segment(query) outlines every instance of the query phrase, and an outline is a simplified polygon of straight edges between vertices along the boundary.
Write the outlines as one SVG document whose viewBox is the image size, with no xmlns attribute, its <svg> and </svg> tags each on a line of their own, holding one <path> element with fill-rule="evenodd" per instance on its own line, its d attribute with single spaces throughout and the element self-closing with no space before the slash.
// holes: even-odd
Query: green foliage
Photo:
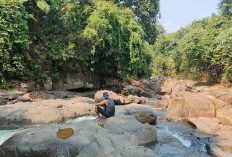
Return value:
<svg viewBox="0 0 232 157">
<path fill-rule="evenodd" d="M 0 4 L 0 35 L 0 63 L 1 81 L 4 82 L 4 79 L 12 79 L 16 78 L 25 80 L 30 79 L 36 80 L 38 83 L 42 83 L 46 77 L 50 76 L 54 80 L 58 80 L 62 73 L 73 72 L 78 72 L 87 69 L 99 72 L 104 75 L 110 75 L 126 79 L 128 75 L 137 76 L 147 76 L 151 74 L 150 67 L 152 48 L 145 40 L 146 36 L 143 30 L 144 26 L 142 25 L 141 20 L 145 20 L 148 16 L 144 17 L 147 7 L 144 0 L 143 8 L 143 12 L 140 7 L 138 22 L 132 10 L 128 8 L 119 8 L 113 1 L 77 0 L 64 0 L 60 1 L 52 0 L 2 0 Z M 157 13 L 157 9 L 151 13 L 154 26 Z M 154 2 L 150 1 L 152 9 Z"/>
<path fill-rule="evenodd" d="M 4 78 L 3 77 L 2 73 L 0 73 L 0 89 L 9 89 L 9 88 L 6 83 Z"/>
<path fill-rule="evenodd" d="M 47 12 L 42 9 L 37 7 L 38 1 L 36 2 L 31 0 L 24 4 L 27 10 L 27 11 L 32 17 L 29 22 L 29 26 L 31 34 L 32 43 L 30 47 L 30 54 L 31 58 L 30 63 L 30 67 L 33 72 L 33 77 L 37 79 L 37 82 L 42 82 L 47 76 L 51 76 L 55 80 L 59 79 L 60 73 L 66 72 L 77 71 L 77 72 L 81 70 L 81 68 L 90 66 L 89 62 L 89 58 L 91 54 L 87 41 L 83 40 L 83 37 L 81 37 L 81 33 L 85 27 L 88 15 L 84 11 L 85 7 L 80 5 L 83 1 L 70 0 L 72 1 L 67 0 L 63 1 L 47 0 L 45 7 L 49 4 L 49 12 Z M 85 1 L 85 6 L 92 7 L 92 3 L 88 1 Z"/>
<path fill-rule="evenodd" d="M 50 10 L 50 6 L 44 1 L 37 1 L 37 5 L 40 9 L 46 13 L 48 13 Z"/>
<path fill-rule="evenodd" d="M 231 27 L 227 27 L 229 28 L 223 30 L 217 37 L 216 40 L 217 46 L 214 52 L 214 56 L 211 60 L 211 65 L 215 67 L 217 66 L 218 67 L 222 68 L 223 71 L 222 72 L 223 76 L 222 77 L 227 79 L 230 81 L 232 81 L 232 29 Z M 231 23 L 230 24 L 231 26 Z"/>
<path fill-rule="evenodd" d="M 27 72 L 27 65 L 26 61 L 28 56 L 28 51 L 30 42 L 29 39 L 29 32 L 28 23 L 27 21 L 29 16 L 28 15 L 23 6 L 22 1 L 3 0 L 0 4 L 0 35 L 0 72 L 7 78 L 24 77 Z"/>
<path fill-rule="evenodd" d="M 114 0 L 115 2 L 121 6 L 125 7 L 129 7 L 134 13 L 137 19 L 137 20 L 142 27 L 146 35 L 145 38 L 146 42 L 147 40 L 150 44 L 154 44 L 154 43 L 156 39 L 157 33 L 156 27 L 157 19 L 159 12 L 159 4 L 160 0 Z"/>
<path fill-rule="evenodd" d="M 230 0 L 221 0 L 219 4 L 218 5 L 219 11 L 222 16 L 231 17 L 232 15 L 232 1 Z"/>
<path fill-rule="evenodd" d="M 231 32 L 232 31 L 231 27 L 232 21 L 227 18 L 221 16 L 217 16 L 213 15 L 212 17 L 197 21 L 194 21 L 189 27 L 183 28 L 173 35 L 160 34 L 155 45 L 155 51 L 158 57 L 154 57 L 153 63 L 155 67 L 153 70 L 153 74 L 162 74 L 170 76 L 176 76 L 170 73 L 170 67 L 178 75 L 184 76 L 186 78 L 198 80 L 210 81 L 217 82 L 224 78 L 232 81 L 232 72 L 231 68 L 232 62 L 232 51 L 231 47 L 232 43 Z"/>
<path fill-rule="evenodd" d="M 170 34 L 166 35 L 163 27 L 159 25 L 158 24 L 156 29 L 157 29 L 159 34 L 157 38 L 156 44 L 154 46 L 153 65 L 153 74 L 154 76 L 161 75 L 167 75 L 173 77 L 175 76 L 176 69 L 175 68 L 175 64 L 171 56 L 171 53 L 174 47 L 173 48 L 174 43 L 173 40 L 174 34 Z"/>
<path fill-rule="evenodd" d="M 121 9 L 111 2 L 103 1 L 97 1 L 95 8 L 88 20 L 88 24 L 83 33 L 83 35 L 86 39 L 90 41 L 92 49 L 93 57 L 93 63 L 96 69 L 101 73 L 114 76 L 118 75 L 124 78 L 129 74 L 136 76 L 144 76 L 150 74 L 149 70 L 150 54 L 149 45 L 144 40 L 144 33 L 142 28 L 137 22 L 135 16 L 131 10 L 127 8 Z M 118 72 L 116 74 L 112 72 Z"/>
</svg>

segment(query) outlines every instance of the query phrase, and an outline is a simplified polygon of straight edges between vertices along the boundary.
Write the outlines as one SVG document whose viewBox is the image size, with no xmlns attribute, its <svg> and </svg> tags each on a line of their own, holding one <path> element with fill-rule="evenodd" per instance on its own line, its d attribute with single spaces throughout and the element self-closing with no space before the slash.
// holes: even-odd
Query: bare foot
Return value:
<svg viewBox="0 0 232 157">
<path fill-rule="evenodd" d="M 98 121 L 104 118 L 105 117 L 102 116 L 98 117 L 96 121 Z"/>
</svg>

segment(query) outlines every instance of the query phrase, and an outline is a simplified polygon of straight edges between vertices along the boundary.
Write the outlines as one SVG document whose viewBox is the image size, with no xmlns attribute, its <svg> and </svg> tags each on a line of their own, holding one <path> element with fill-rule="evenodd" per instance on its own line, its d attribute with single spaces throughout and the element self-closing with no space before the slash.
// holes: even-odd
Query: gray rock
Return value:
<svg viewBox="0 0 232 157">
<path fill-rule="evenodd" d="M 49 91 L 52 90 L 52 83 L 53 85 L 51 77 L 47 77 L 44 83 L 44 89 L 45 91 Z"/>
<path fill-rule="evenodd" d="M 94 89 L 94 85 L 90 83 L 86 82 L 86 88 L 90 89 Z"/>
<path fill-rule="evenodd" d="M 134 115 L 135 118 L 142 123 L 144 123 L 155 124 L 157 119 L 157 116 L 155 112 L 152 107 L 145 105 L 133 104 L 132 104 L 125 106 L 116 108 L 116 114 L 123 115 Z"/>
<path fill-rule="evenodd" d="M 131 85 L 128 85 L 124 86 L 122 93 L 123 94 L 126 96 L 131 95 L 139 95 L 140 92 L 139 89 Z"/>
<path fill-rule="evenodd" d="M 106 87 L 110 87 L 117 86 L 116 80 L 112 78 L 107 78 L 106 77 L 105 82 Z"/>
<path fill-rule="evenodd" d="M 16 101 L 16 100 L 25 93 L 21 92 L 13 92 L 9 91 L 11 92 L 7 92 L 0 95 L 0 105 L 4 105 L 8 103 L 12 103 Z"/>
<path fill-rule="evenodd" d="M 149 91 L 143 91 L 141 94 L 141 96 L 150 98 L 153 97 L 151 92 Z"/>
<path fill-rule="evenodd" d="M 156 134 L 156 128 L 153 126 L 143 124 L 139 122 L 132 116 L 116 116 L 100 121 L 104 124 L 104 128 L 98 126 L 96 120 L 89 120 L 78 122 L 74 124 L 56 124 L 44 125 L 24 130 L 18 133 L 9 139 L 0 146 L 0 156 L 9 157 L 19 157 L 36 156 L 40 157 L 44 156 L 55 157 L 100 157 L 104 156 L 117 157 L 134 157 L 139 156 L 154 157 L 158 156 L 154 152 L 147 148 L 143 147 L 143 145 L 151 144 L 155 143 L 157 139 Z M 64 140 L 64 139 L 57 138 L 56 132 L 62 128 L 70 128 L 70 127 L 74 129 L 74 134 L 70 137 Z"/>
<path fill-rule="evenodd" d="M 18 98 L 19 96 L 23 95 L 23 92 L 8 92 L 1 95 L 2 100 L 3 99 L 6 99 L 10 101 L 10 100 L 14 100 Z"/>
<path fill-rule="evenodd" d="M 149 88 L 157 93 L 161 93 L 161 86 L 164 80 L 168 79 L 167 78 L 163 76 L 160 76 L 153 78 L 149 80 L 148 79 L 144 79 L 142 80 L 144 84 L 146 84 Z"/>
<path fill-rule="evenodd" d="M 123 100 L 125 104 L 135 103 L 140 104 L 145 104 L 147 102 L 147 98 L 143 97 L 134 96 L 132 95 L 127 96 L 129 97 L 124 97 L 124 100 Z"/>
<path fill-rule="evenodd" d="M 53 90 L 64 90 L 81 89 L 89 89 L 100 88 L 100 79 L 99 74 L 93 72 L 86 70 L 88 71 L 81 71 L 78 73 L 71 73 L 61 74 L 60 78 L 57 80 L 53 82 Z"/>
<path fill-rule="evenodd" d="M 77 81 L 78 82 L 74 82 L 76 81 L 72 82 L 73 86 L 72 89 L 84 88 L 83 87 L 85 86 L 83 82 Z"/>
</svg>

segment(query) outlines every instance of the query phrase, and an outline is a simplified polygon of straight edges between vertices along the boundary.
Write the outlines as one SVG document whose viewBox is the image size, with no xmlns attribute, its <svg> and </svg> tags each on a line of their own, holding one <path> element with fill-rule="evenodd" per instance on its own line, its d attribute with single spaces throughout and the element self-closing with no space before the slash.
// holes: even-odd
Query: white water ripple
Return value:
<svg viewBox="0 0 232 157">
<path fill-rule="evenodd" d="M 95 116 L 96 117 L 92 116 L 82 116 L 84 117 L 79 117 L 75 119 L 71 120 L 68 120 L 63 123 L 67 124 L 71 124 L 76 123 L 82 121 L 88 120 L 92 120 L 98 118 Z"/>
<path fill-rule="evenodd" d="M 187 139 L 186 139 L 182 136 L 175 132 L 171 131 L 167 128 L 165 128 L 164 131 L 170 134 L 174 137 L 176 138 L 180 141 L 181 141 L 184 146 L 189 147 L 191 146 L 191 141 Z"/>
<path fill-rule="evenodd" d="M 19 129 L 15 129 L 17 130 L 0 130 L 0 145 L 6 141 L 8 139 L 21 130 Z"/>
</svg>

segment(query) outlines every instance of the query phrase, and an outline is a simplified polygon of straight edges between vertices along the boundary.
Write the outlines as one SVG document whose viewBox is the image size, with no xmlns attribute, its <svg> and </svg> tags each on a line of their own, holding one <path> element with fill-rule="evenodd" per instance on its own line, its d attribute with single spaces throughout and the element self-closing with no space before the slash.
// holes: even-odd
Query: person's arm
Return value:
<svg viewBox="0 0 232 157">
<path fill-rule="evenodd" d="M 99 103 L 95 104 L 95 106 L 100 106 L 104 105 L 108 106 L 108 102 L 105 100 Z"/>
</svg>

